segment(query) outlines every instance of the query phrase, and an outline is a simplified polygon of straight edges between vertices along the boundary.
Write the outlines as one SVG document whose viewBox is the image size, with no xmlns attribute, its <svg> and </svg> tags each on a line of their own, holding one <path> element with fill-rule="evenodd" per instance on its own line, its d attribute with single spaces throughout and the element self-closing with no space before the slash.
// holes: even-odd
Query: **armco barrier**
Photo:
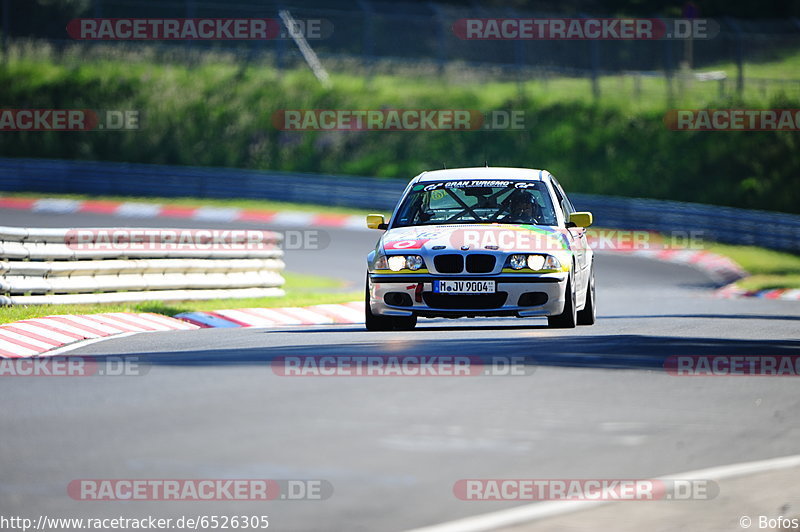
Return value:
<svg viewBox="0 0 800 532">
<path fill-rule="evenodd" d="M 751 245 L 800 253 L 800 216 L 776 212 L 744 209 L 674 201 L 580 194 L 569 194 L 577 210 L 592 211 L 597 226 L 619 229 L 659 231 L 664 233 L 675 232 L 685 233 L 696 231 L 700 240 L 742 245 Z"/>
<path fill-rule="evenodd" d="M 171 166 L 54 160 L 0 158 L 0 190 L 52 193 L 76 193 L 100 195 L 220 198 L 254 198 L 391 211 L 406 185 L 406 180 L 243 170 L 239 169 Z M 699 231 L 699 238 L 734 244 L 755 245 L 775 249 L 800 252 L 800 216 L 788 214 L 671 201 L 579 194 L 570 194 L 577 209 L 593 211 L 596 225 L 611 228 L 652 230 L 661 232 L 682 231 Z"/>
<path fill-rule="evenodd" d="M 175 236 L 188 231 L 157 229 L 35 229 L 0 227 L 0 295 L 0 305 L 93 303 L 180 300 L 282 296 L 284 280 L 280 273 L 284 269 L 283 252 L 280 246 L 282 234 L 258 231 L 258 241 L 242 242 L 211 240 L 212 231 L 192 230 L 189 239 L 178 240 Z"/>
</svg>

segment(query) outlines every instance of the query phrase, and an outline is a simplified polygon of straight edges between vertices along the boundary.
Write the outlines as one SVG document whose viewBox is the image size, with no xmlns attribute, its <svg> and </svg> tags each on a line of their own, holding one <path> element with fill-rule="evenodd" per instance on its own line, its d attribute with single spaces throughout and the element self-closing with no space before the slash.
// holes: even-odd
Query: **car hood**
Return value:
<svg viewBox="0 0 800 532">
<path fill-rule="evenodd" d="M 416 251 L 422 253 L 429 251 L 477 251 L 482 250 L 501 251 L 511 253 L 520 252 L 558 253 L 570 250 L 570 239 L 566 230 L 547 226 L 508 224 L 455 224 L 453 225 L 432 225 L 396 228 L 388 231 L 383 235 L 380 245 L 384 251 L 395 252 L 403 250 Z"/>
</svg>

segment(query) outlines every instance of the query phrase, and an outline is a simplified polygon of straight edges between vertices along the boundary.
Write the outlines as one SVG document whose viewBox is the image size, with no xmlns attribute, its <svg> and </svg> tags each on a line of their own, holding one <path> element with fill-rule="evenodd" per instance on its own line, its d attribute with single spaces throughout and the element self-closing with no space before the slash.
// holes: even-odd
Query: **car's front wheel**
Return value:
<svg viewBox="0 0 800 532">
<path fill-rule="evenodd" d="M 412 330 L 416 326 L 417 320 L 417 316 L 401 317 L 396 317 L 375 315 L 371 310 L 369 284 L 369 280 L 367 279 L 365 291 L 365 325 L 368 331 Z"/>
<path fill-rule="evenodd" d="M 576 294 L 573 288 L 573 280 L 571 276 L 567 282 L 565 293 L 565 305 L 562 313 L 558 315 L 548 317 L 548 326 L 551 328 L 575 328 L 577 323 L 576 300 Z"/>
</svg>

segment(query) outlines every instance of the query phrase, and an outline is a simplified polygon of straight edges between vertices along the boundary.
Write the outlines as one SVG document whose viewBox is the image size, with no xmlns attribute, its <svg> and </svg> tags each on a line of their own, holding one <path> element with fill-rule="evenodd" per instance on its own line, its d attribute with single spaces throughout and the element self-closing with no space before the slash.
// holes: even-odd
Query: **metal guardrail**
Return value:
<svg viewBox="0 0 800 532">
<path fill-rule="evenodd" d="M 770 211 L 754 210 L 675 201 L 580 194 L 569 194 L 576 209 L 592 211 L 597 226 L 619 229 L 650 230 L 665 233 L 675 232 L 680 233 L 695 231 L 701 240 L 741 245 L 750 245 L 779 250 L 800 253 L 800 216 Z"/>
<path fill-rule="evenodd" d="M 406 184 L 405 180 L 233 169 L 111 163 L 80 161 L 0 158 L 0 190 L 51 193 L 77 193 L 101 195 L 218 198 L 253 198 L 390 211 L 395 205 Z M 625 229 L 643 229 L 663 232 L 682 231 L 699 231 L 702 239 L 734 244 L 751 245 L 800 253 L 800 215 L 671 201 L 581 194 L 569 194 L 577 209 L 593 211 L 596 225 L 603 227 Z"/>
<path fill-rule="evenodd" d="M 279 247 L 282 236 L 276 233 L 258 232 L 258 243 L 213 242 L 213 231 L 191 230 L 191 236 L 207 235 L 206 244 L 198 246 L 199 238 L 192 241 L 175 239 L 176 235 L 187 230 L 141 229 L 36 229 L 0 227 L 0 294 L 0 305 L 93 303 L 180 300 L 282 296 L 284 280 L 280 273 L 284 269 L 283 252 Z"/>
</svg>

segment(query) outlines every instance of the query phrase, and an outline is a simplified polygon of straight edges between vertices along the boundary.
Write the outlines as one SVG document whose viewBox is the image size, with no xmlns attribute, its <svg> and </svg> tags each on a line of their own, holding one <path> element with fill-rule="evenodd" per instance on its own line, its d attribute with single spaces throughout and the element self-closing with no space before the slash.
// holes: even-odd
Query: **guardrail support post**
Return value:
<svg viewBox="0 0 800 532">
<path fill-rule="evenodd" d="M 741 28 L 737 21 L 730 17 L 725 17 L 725 20 L 733 30 L 735 43 L 735 59 L 737 67 L 737 78 L 736 89 L 739 97 L 743 97 L 745 79 L 744 81 L 744 50 L 743 33 Z"/>
</svg>

